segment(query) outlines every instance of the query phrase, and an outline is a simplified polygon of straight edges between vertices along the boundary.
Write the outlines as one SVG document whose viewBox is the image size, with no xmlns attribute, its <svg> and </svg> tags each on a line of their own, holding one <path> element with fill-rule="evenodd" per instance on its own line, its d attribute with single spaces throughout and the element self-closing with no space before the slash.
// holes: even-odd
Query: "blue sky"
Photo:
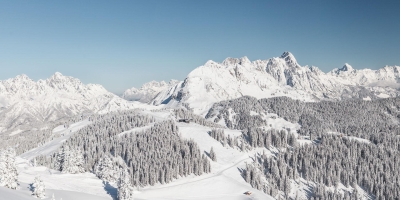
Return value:
<svg viewBox="0 0 400 200">
<path fill-rule="evenodd" d="M 400 1 L 289 1 L 236 1 L 232 0 L 174 1 L 73 1 L 0 1 L 0 79 L 7 79 L 23 73 L 35 80 L 46 79 L 57 71 L 78 78 L 85 83 L 99 83 L 112 92 L 119 93 L 132 86 L 139 87 L 142 83 L 154 80 L 184 79 L 189 72 L 209 60 L 220 62 L 227 57 L 238 57 L 247 56 L 250 60 L 263 59 L 280 56 L 284 51 L 291 51 L 301 65 L 314 65 L 326 72 L 347 62 L 355 68 L 370 68 L 375 69 L 388 65 L 400 65 L 400 17 L 398 13 Z"/>
</svg>

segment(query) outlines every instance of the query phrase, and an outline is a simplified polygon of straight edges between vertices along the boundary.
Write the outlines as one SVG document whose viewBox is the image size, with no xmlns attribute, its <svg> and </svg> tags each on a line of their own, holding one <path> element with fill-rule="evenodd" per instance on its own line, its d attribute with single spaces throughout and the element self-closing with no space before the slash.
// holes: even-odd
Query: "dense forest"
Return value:
<svg viewBox="0 0 400 200">
<path fill-rule="evenodd" d="M 246 96 L 241 98 L 217 103 L 210 109 L 206 116 L 207 119 L 214 118 L 215 123 L 224 118 L 227 127 L 242 130 L 251 127 L 267 126 L 267 122 L 260 114 L 273 113 L 292 123 L 299 123 L 301 126 L 299 133 L 303 135 L 310 135 L 314 138 L 328 132 L 339 132 L 343 134 L 364 138 L 369 140 L 373 138 L 375 134 L 383 132 L 389 132 L 398 135 L 400 131 L 399 121 L 400 117 L 400 98 L 394 98 L 380 99 L 372 101 L 365 101 L 355 99 L 340 101 L 303 102 L 298 100 L 294 100 L 287 97 L 280 97 L 257 100 L 257 98 Z M 259 114 L 257 115 L 252 115 L 251 111 Z"/>
<path fill-rule="evenodd" d="M 368 197 L 374 199 L 399 199 L 400 195 L 400 173 L 397 166 L 400 166 L 400 158 L 399 147 L 400 141 L 399 137 L 387 137 L 378 145 L 335 135 L 324 134 L 317 145 L 294 145 L 282 150 L 276 156 L 270 157 L 263 155 L 259 155 L 252 164 L 247 165 L 246 169 L 243 173 L 246 181 L 256 188 L 261 189 L 273 196 L 276 196 L 280 190 L 286 197 L 290 190 L 290 185 L 287 181 L 291 179 L 296 181 L 300 177 L 316 184 L 311 186 L 314 192 L 308 199 L 359 199 L 357 188 L 353 192 L 338 193 L 337 189 L 340 183 L 347 187 L 355 188 L 360 187 L 368 193 Z M 335 187 L 334 191 L 328 191 L 325 187 Z M 268 183 L 262 181 L 262 177 L 265 177 Z"/>
<path fill-rule="evenodd" d="M 307 199 L 360 199 L 359 188 L 365 191 L 368 198 L 373 199 L 400 199 L 400 172 L 397 166 L 400 166 L 400 154 L 399 119 L 400 99 L 396 98 L 383 99 L 372 101 L 352 100 L 336 102 L 325 102 L 307 103 L 283 97 L 257 100 L 251 97 L 244 97 L 239 99 L 216 103 L 205 118 L 213 118 L 217 123 L 220 119 L 224 119 L 228 127 L 242 130 L 244 141 L 248 143 L 247 147 L 261 147 L 278 149 L 278 153 L 272 156 L 258 155 L 254 158 L 254 162 L 246 166 L 242 173 L 245 180 L 255 188 L 262 190 L 275 197 L 283 197 L 288 198 L 291 189 L 290 179 L 299 182 L 300 177 L 307 181 L 313 192 L 308 194 Z M 269 130 L 254 127 L 266 126 L 268 121 L 262 118 L 262 113 L 275 113 L 291 122 L 300 124 L 301 128 L 297 133 L 311 136 L 312 143 L 299 145 L 296 136 L 285 131 Z M 352 190 L 346 190 L 338 191 L 339 184 L 343 184 L 347 188 L 355 188 Z M 251 111 L 258 113 L 258 115 L 251 115 Z M 367 140 L 361 140 L 356 138 L 363 138 Z M 233 111 L 235 115 L 231 116 Z"/>
<path fill-rule="evenodd" d="M 122 171 L 126 171 L 127 175 L 133 186 L 140 186 L 153 185 L 158 182 L 164 184 L 178 178 L 191 174 L 200 175 L 211 171 L 209 160 L 200 151 L 196 143 L 193 141 L 182 139 L 179 134 L 179 130 L 174 121 L 169 120 L 156 123 L 152 117 L 132 112 L 123 112 L 94 116 L 90 118 L 93 123 L 77 132 L 63 144 L 59 151 L 48 157 L 44 156 L 37 158 L 38 162 L 46 165 L 54 169 L 69 173 L 78 173 L 84 171 L 91 171 L 104 180 L 112 182 L 116 182 Z M 143 127 L 152 123 L 151 126 L 139 131 L 128 131 L 136 127 Z"/>
<path fill-rule="evenodd" d="M 0 185 L 12 188 L 16 187 L 18 174 L 15 167 L 15 156 L 62 136 L 51 131 L 60 124 L 66 128 L 77 121 L 88 120 L 90 124 L 73 133 L 56 152 L 48 156 L 40 156 L 35 159 L 37 163 L 65 173 L 92 172 L 104 181 L 117 183 L 119 199 L 131 199 L 133 187 L 142 187 L 158 183 L 165 184 L 173 180 L 193 174 L 198 175 L 211 172 L 211 161 L 217 162 L 218 153 L 211 147 L 208 154 L 201 151 L 196 142 L 182 138 L 175 120 L 184 119 L 210 128 L 208 134 L 226 148 L 233 148 L 246 153 L 260 148 L 270 152 L 268 156 L 265 152 L 255 154 L 251 163 L 247 163 L 244 168 L 239 170 L 244 180 L 253 187 L 277 198 L 291 199 L 290 195 L 293 185 L 305 184 L 309 191 L 303 196 L 296 194 L 295 199 L 359 199 L 363 196 L 369 199 L 389 199 L 400 200 L 400 138 L 399 134 L 400 98 L 381 99 L 372 101 L 357 100 L 310 102 L 304 102 L 284 97 L 257 100 L 251 96 L 217 103 L 210 109 L 205 118 L 195 114 L 189 109 L 172 109 L 170 118 L 160 121 L 137 110 L 113 112 L 102 115 L 81 116 L 60 121 L 44 130 L 36 129 L 12 135 L 3 134 L 0 139 L 5 142 L 0 153 Z M 290 122 L 300 124 L 299 130 L 291 130 L 284 128 L 278 130 L 269 128 L 272 113 Z M 241 130 L 242 135 L 233 137 L 225 133 L 226 127 Z"/>
<path fill-rule="evenodd" d="M 0 146 L 0 150 L 3 149 L 13 148 L 16 154 L 19 155 L 28 151 L 34 148 L 41 146 L 47 142 L 51 141 L 62 136 L 61 134 L 57 133 L 53 133 L 53 129 L 58 126 L 63 126 L 66 128 L 72 124 L 82 120 L 86 117 L 83 116 L 74 117 L 63 119 L 61 119 L 51 123 L 45 124 L 43 128 L 32 128 L 34 129 L 24 131 L 20 133 L 15 134 L 11 133 L 7 133 L 0 134 L 0 141 L 2 141 L 2 145 Z"/>
</svg>

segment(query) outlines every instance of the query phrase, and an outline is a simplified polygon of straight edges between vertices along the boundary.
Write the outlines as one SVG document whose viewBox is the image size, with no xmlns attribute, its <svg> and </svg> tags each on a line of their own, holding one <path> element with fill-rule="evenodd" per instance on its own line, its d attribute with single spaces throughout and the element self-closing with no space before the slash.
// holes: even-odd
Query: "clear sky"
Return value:
<svg viewBox="0 0 400 200">
<path fill-rule="evenodd" d="M 140 87 L 142 83 L 154 80 L 184 79 L 189 72 L 209 60 L 220 62 L 227 57 L 238 57 L 247 56 L 250 60 L 263 59 L 280 56 L 284 51 L 291 51 L 301 65 L 314 65 L 326 72 L 341 66 L 347 62 L 357 69 L 364 68 L 376 69 L 388 65 L 400 65 L 400 1 L 372 1 L 368 0 L 340 1 L 309 1 L 305 0 L 267 1 L 244 0 L 240 1 L 228 0 L 176 1 L 172 0 L 144 1 L 28 1 L 0 1 L 0 79 L 6 79 L 21 74 L 26 74 L 34 80 L 45 79 L 58 71 L 66 75 L 78 78 L 85 83 L 99 83 L 112 92 L 119 93 L 132 86 Z"/>
</svg>

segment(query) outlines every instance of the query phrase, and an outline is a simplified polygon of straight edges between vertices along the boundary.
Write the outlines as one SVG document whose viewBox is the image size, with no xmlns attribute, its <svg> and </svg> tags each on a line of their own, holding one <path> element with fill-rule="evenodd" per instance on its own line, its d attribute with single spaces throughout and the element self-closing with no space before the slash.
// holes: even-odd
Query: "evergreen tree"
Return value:
<svg viewBox="0 0 400 200">
<path fill-rule="evenodd" d="M 34 195 L 36 197 L 40 199 L 44 199 L 46 197 L 45 190 L 45 186 L 43 182 L 40 178 L 41 177 L 35 177 L 34 182 L 32 185 L 33 187 L 33 191 L 32 195 Z"/>
<path fill-rule="evenodd" d="M 94 172 L 99 178 L 108 182 L 117 182 L 120 175 L 120 166 L 114 162 L 113 163 L 113 159 L 109 155 L 105 155 L 95 166 L 94 168 Z"/>
<path fill-rule="evenodd" d="M 213 147 L 211 147 L 210 154 L 209 152 L 211 160 L 216 162 L 217 160 L 216 154 L 215 153 L 213 149 Z"/>
<path fill-rule="evenodd" d="M 0 186 L 3 186 L 12 189 L 17 189 L 18 185 L 18 172 L 15 165 L 15 151 L 12 149 L 6 149 L 8 150 L 1 151 L 0 154 Z"/>
<path fill-rule="evenodd" d="M 78 151 L 74 150 L 70 150 L 69 146 L 65 144 L 57 154 L 56 156 L 57 158 L 56 169 L 60 170 L 61 172 L 74 174 L 78 173 L 82 173 L 85 172 L 84 166 L 84 162 L 82 154 L 78 149 Z"/>
<path fill-rule="evenodd" d="M 133 188 L 130 181 L 129 174 L 126 169 L 121 171 L 120 177 L 118 181 L 118 199 L 121 200 L 133 200 Z"/>
</svg>

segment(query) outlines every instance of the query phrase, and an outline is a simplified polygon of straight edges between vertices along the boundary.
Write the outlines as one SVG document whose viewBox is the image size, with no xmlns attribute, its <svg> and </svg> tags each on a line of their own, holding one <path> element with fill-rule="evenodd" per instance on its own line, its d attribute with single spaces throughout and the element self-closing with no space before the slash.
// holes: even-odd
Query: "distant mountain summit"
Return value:
<svg viewBox="0 0 400 200">
<path fill-rule="evenodd" d="M 137 101 L 141 102 L 146 103 L 150 102 L 155 97 L 162 91 L 167 89 L 172 86 L 177 84 L 180 81 L 176 80 L 172 80 L 167 83 L 164 81 L 159 82 L 155 81 L 153 81 L 143 84 L 142 88 L 136 89 L 138 88 L 133 87 L 127 90 L 123 93 L 122 98 L 123 98 L 130 101 Z"/>
<path fill-rule="evenodd" d="M 54 120 L 85 113 L 103 113 L 115 110 L 119 110 L 140 107 L 138 103 L 128 102 L 109 92 L 105 88 L 100 85 L 94 84 L 84 84 L 78 79 L 71 77 L 62 75 L 61 73 L 57 72 L 48 79 L 35 82 L 25 75 L 19 75 L 14 78 L 0 81 L 0 119 L 1 117 L 0 126 L 3 131 L 18 126 L 27 126 Z"/>
<path fill-rule="evenodd" d="M 293 54 L 289 52 L 285 52 L 280 56 L 265 60 L 250 61 L 247 57 L 237 58 L 227 58 L 221 63 L 213 61 L 207 61 L 204 65 L 197 68 L 190 72 L 186 79 L 159 92 L 157 96 L 149 103 L 156 105 L 165 104 L 173 106 L 179 104 L 184 104 L 188 105 L 198 113 L 204 113 L 213 103 L 236 98 L 247 95 L 259 98 L 266 98 L 278 96 L 285 96 L 306 101 L 317 101 L 326 99 L 333 100 L 338 100 L 351 98 L 366 99 L 372 99 L 399 96 L 400 92 L 398 91 L 400 66 L 387 67 L 377 70 L 364 69 L 360 70 L 353 69 L 347 62 L 342 68 L 332 70 L 331 72 L 325 73 L 315 66 L 301 66 L 297 61 Z"/>
</svg>

